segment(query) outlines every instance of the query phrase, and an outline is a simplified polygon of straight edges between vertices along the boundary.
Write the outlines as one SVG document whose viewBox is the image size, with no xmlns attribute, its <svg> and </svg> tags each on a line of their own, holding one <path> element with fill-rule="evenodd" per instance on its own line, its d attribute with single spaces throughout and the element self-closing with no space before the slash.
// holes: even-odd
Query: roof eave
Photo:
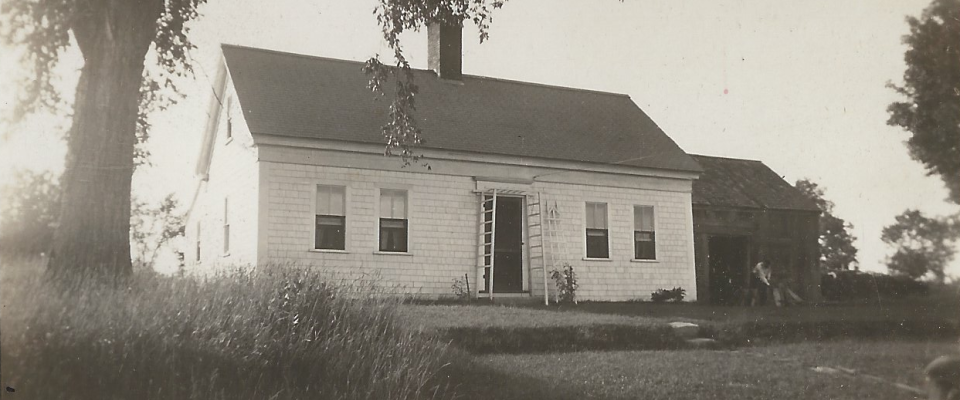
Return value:
<svg viewBox="0 0 960 400">
<path fill-rule="evenodd" d="M 220 61 L 217 70 L 207 108 L 208 118 L 203 133 L 201 149 L 197 159 L 195 171 L 196 176 L 205 179 L 209 171 L 215 140 L 217 128 L 219 124 L 220 111 L 222 106 L 222 99 L 226 89 L 229 73 L 224 57 L 221 52 Z"/>
<path fill-rule="evenodd" d="M 507 164 L 526 165 L 533 163 L 556 165 L 567 165 L 567 169 L 580 169 L 585 167 L 593 170 L 620 173 L 624 171 L 633 171 L 640 175 L 656 176 L 675 179 L 694 180 L 698 178 L 700 173 L 695 171 L 678 169 L 644 167 L 612 163 L 603 163 L 577 160 L 555 159 L 526 156 L 453 150 L 424 147 L 422 149 L 432 152 L 431 157 L 441 159 L 461 160 L 465 157 L 497 157 L 499 163 Z M 276 146 L 382 154 L 382 145 L 365 142 L 328 139 L 308 138 L 262 133 L 253 133 L 254 143 L 258 145 Z"/>
</svg>

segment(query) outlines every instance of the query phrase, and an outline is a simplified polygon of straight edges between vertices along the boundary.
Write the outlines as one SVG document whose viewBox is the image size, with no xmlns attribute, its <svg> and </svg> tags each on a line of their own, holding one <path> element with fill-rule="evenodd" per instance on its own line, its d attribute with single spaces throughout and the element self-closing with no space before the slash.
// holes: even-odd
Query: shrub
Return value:
<svg viewBox="0 0 960 400">
<path fill-rule="evenodd" d="M 656 303 L 673 302 L 680 302 L 684 299 L 685 295 L 685 290 L 679 287 L 675 287 L 675 288 L 668 290 L 662 288 L 657 290 L 651 294 L 651 301 Z"/>
<path fill-rule="evenodd" d="M 451 289 L 456 299 L 462 301 L 469 301 L 472 297 L 472 292 L 470 289 L 468 274 L 464 274 L 463 278 L 458 278 L 454 279 L 452 284 Z"/>
<path fill-rule="evenodd" d="M 44 283 L 37 274 L 23 274 L 14 283 L 7 279 L 11 269 L 8 263 L 3 267 L 4 327 L 2 341 L 4 384 L 13 387 L 22 398 L 63 399 L 297 399 L 301 398 L 402 399 L 445 396 L 438 374 L 445 362 L 446 347 L 403 329 L 395 313 L 399 300 L 378 293 L 375 287 L 332 282 L 309 270 L 270 266 L 254 272 L 216 276 L 203 281 L 141 274 L 133 277 L 123 289 L 84 283 L 78 291 L 63 293 Z"/>
<path fill-rule="evenodd" d="M 905 276 L 893 276 L 884 274 L 866 273 L 855 271 L 838 271 L 822 275 L 821 281 L 822 295 L 827 301 L 848 301 L 863 300 L 892 299 L 918 295 L 925 295 L 929 293 L 929 287 L 926 283 L 917 281 Z"/>
<path fill-rule="evenodd" d="M 554 270 L 551 273 L 551 277 L 555 282 L 558 290 L 557 299 L 558 303 L 577 303 L 576 292 L 578 285 L 576 275 L 571 264 L 564 263 L 562 271 Z"/>
</svg>

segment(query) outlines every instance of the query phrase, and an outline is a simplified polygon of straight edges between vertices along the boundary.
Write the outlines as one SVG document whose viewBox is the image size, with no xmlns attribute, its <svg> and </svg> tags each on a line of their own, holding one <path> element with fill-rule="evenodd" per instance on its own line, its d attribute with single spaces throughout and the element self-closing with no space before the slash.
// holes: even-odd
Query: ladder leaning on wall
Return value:
<svg viewBox="0 0 960 400">
<path fill-rule="evenodd" d="M 549 306 L 549 280 L 548 275 L 550 271 L 562 269 L 562 261 L 561 217 L 555 200 L 552 204 L 546 203 L 542 192 L 538 192 L 536 202 L 531 202 L 528 217 L 532 220 L 529 224 L 530 239 L 539 238 L 539 243 L 531 243 L 530 247 L 531 253 L 530 257 L 531 261 L 538 259 L 540 260 L 539 266 L 531 265 L 531 273 L 536 270 L 540 270 L 542 275 L 544 296 L 544 304 Z M 539 255 L 535 253 L 539 250 Z"/>
<path fill-rule="evenodd" d="M 493 285 L 493 279 L 495 259 L 496 220 L 497 198 L 498 193 L 496 189 L 492 189 L 488 192 L 480 192 L 479 221 L 478 260 L 477 264 L 478 272 L 477 276 L 481 279 L 486 268 L 489 268 L 487 279 L 486 287 L 489 298 L 492 302 L 494 296 Z M 478 279 L 477 287 L 479 292 L 481 281 Z M 490 204 L 489 210 L 486 204 Z"/>
</svg>

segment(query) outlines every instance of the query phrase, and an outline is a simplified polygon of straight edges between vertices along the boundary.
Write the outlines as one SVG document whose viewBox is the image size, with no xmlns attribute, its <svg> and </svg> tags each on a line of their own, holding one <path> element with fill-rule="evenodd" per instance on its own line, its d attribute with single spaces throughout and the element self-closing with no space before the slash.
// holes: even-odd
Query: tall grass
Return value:
<svg viewBox="0 0 960 400">
<path fill-rule="evenodd" d="M 264 267 L 252 272 L 236 272 L 200 280 L 138 274 L 120 289 L 86 282 L 78 290 L 63 292 L 44 282 L 36 262 L 4 259 L 0 277 L 2 288 L 2 383 L 15 389 L 18 399 L 403 399 L 447 397 L 445 384 L 439 378 L 448 358 L 446 347 L 402 328 L 395 311 L 400 300 L 379 294 L 372 284 L 334 282 L 308 269 L 279 266 Z"/>
</svg>

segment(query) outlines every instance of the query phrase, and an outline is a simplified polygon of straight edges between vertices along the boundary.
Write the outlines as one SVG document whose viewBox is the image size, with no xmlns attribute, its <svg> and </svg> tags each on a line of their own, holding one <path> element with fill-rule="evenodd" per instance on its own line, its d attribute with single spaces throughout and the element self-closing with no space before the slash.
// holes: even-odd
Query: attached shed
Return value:
<svg viewBox="0 0 960 400">
<path fill-rule="evenodd" d="M 819 251 L 819 208 L 797 189 L 760 161 L 734 159 L 694 155 L 695 159 L 705 171 L 693 185 L 692 193 L 697 289 L 699 301 L 714 304 L 734 305 L 743 304 L 752 266 L 765 258 L 773 264 L 773 281 L 785 284 L 807 301 L 816 301 L 820 298 Z"/>
</svg>

